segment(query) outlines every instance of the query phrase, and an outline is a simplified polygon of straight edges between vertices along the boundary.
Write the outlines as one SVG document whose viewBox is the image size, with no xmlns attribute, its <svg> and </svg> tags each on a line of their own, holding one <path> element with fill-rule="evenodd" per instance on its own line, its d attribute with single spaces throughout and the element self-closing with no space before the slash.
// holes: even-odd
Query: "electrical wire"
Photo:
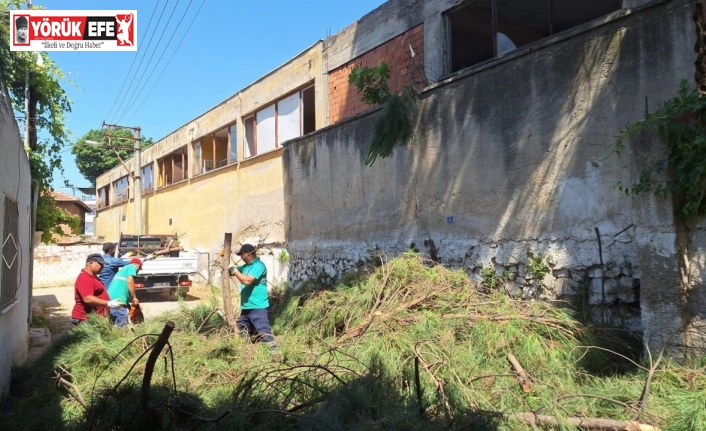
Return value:
<svg viewBox="0 0 706 431">
<path fill-rule="evenodd" d="M 118 100 L 120 95 L 123 94 L 122 91 L 123 90 L 132 70 L 138 55 L 134 55 L 130 67 L 121 86 L 111 107 L 108 113 L 105 118 L 109 118 Z M 155 12 L 161 0 L 158 0 L 155 4 L 155 6 L 151 14 L 147 25 L 144 32 L 148 32 L 150 28 L 153 17 L 154 19 Z"/>
<path fill-rule="evenodd" d="M 142 100 L 130 117 L 128 117 L 127 121 L 131 120 L 140 110 L 145 102 L 149 97 L 171 63 L 174 56 L 179 50 L 179 48 L 189 32 L 200 12 L 207 0 L 203 0 L 186 30 L 182 36 L 172 54 L 157 78 L 152 85 L 147 93 L 142 99 Z M 176 34 L 176 29 L 170 38 L 166 48 L 164 50 L 157 61 L 157 64 L 159 64 Z M 177 26 L 177 30 L 180 27 L 182 22 L 186 16 L 193 0 L 190 0 Z M 149 78 L 140 89 L 139 94 L 144 94 L 142 91 L 149 82 Z M 130 108 L 135 105 L 134 104 L 129 106 Z M 125 112 L 125 113 L 129 112 L 129 108 Z"/>
<path fill-rule="evenodd" d="M 154 34 L 156 30 L 159 26 L 161 22 L 163 16 L 169 0 L 166 0 L 162 9 L 159 16 L 158 21 L 154 28 L 153 27 L 152 32 L 148 37 L 147 48 L 142 52 L 144 53 L 141 58 L 135 73 L 137 75 L 147 54 L 154 39 Z M 134 75 L 132 80 L 131 80 L 127 90 L 123 93 L 116 112 L 114 118 L 120 110 L 125 100 L 127 95 L 130 91 L 134 82 Z M 111 123 L 116 123 L 116 121 L 111 121 Z M 117 96 L 120 97 L 120 95 Z"/>
<path fill-rule="evenodd" d="M 159 81 L 160 82 L 161 78 L 171 62 L 178 51 L 186 36 L 189 32 L 200 12 L 205 4 L 206 0 L 203 0 L 200 6 L 179 42 L 169 59 L 152 86 L 140 104 L 132 115 L 128 120 L 132 119 L 132 118 L 141 108 L 145 101 L 149 99 L 149 97 Z"/>
<path fill-rule="evenodd" d="M 138 94 L 137 91 L 143 81 L 143 79 L 148 70 L 151 70 L 150 66 L 155 56 L 156 52 L 159 47 L 162 37 L 155 47 L 150 55 L 149 60 L 138 80 L 133 91 L 127 99 L 127 104 L 121 115 L 117 119 L 114 123 L 119 123 L 132 105 L 135 96 Z M 171 12 L 163 30 L 162 34 L 166 33 L 167 29 L 168 29 L 177 7 L 179 2 L 177 1 L 175 5 Z M 163 52 L 168 48 L 164 47 Z M 179 28 L 177 26 L 174 31 L 175 31 Z M 153 67 L 156 68 L 157 64 Z M 149 76 L 147 79 L 149 80 Z"/>
</svg>

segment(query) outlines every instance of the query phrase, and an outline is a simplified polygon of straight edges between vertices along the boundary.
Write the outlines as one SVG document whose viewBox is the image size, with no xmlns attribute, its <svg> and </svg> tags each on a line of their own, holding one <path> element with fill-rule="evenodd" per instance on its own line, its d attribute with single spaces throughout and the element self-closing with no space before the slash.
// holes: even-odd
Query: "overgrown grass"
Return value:
<svg viewBox="0 0 706 431">
<path fill-rule="evenodd" d="M 465 274 L 435 266 L 413 253 L 385 263 L 369 273 L 363 271 L 334 287 L 306 289 L 285 295 L 273 327 L 282 353 L 273 357 L 264 346 L 239 339 L 214 311 L 217 301 L 137 326 L 134 331 L 117 329 L 98 318 L 79 328 L 31 369 L 21 370 L 16 394 L 4 407 L 2 429 L 156 429 L 261 430 L 284 429 L 321 430 L 429 430 L 446 429 L 529 430 L 533 428 L 510 418 L 511 414 L 532 412 L 562 418 L 574 416 L 627 420 L 635 416 L 651 364 L 639 360 L 636 340 L 628 340 L 618 331 L 596 330 L 579 322 L 570 308 L 546 303 L 515 301 L 498 292 L 483 293 L 482 287 L 469 282 Z M 706 430 L 706 377 L 701 363 L 688 368 L 664 360 L 655 371 L 640 420 L 667 430 Z M 169 346 L 157 363 L 149 399 L 150 415 L 143 412 L 140 392 L 146 359 L 136 360 L 153 344 L 168 318 L 176 323 Z M 85 409 L 63 389 L 52 386 L 52 374 L 63 366 L 63 377 L 77 385 L 89 408 Z M 506 356 L 512 352 L 529 375 L 525 392 Z"/>
</svg>

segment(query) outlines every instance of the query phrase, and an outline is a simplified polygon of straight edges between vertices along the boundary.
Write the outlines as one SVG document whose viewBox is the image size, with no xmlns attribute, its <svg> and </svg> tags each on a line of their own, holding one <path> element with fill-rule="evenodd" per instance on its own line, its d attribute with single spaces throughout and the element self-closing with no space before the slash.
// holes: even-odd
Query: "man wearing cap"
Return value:
<svg viewBox="0 0 706 431">
<path fill-rule="evenodd" d="M 237 323 L 238 329 L 246 337 L 256 335 L 266 343 L 272 352 L 277 352 L 277 347 L 270 326 L 268 316 L 269 302 L 267 284 L 267 272 L 265 266 L 256 255 L 254 245 L 244 243 L 236 254 L 244 261 L 246 265 L 230 268 L 230 274 L 240 281 L 241 305 L 241 313 Z"/>
<path fill-rule="evenodd" d="M 29 43 L 28 36 L 28 20 L 26 16 L 18 16 L 15 20 L 15 28 L 16 26 L 15 35 L 15 44 L 25 44 L 25 45 Z"/>
<path fill-rule="evenodd" d="M 94 312 L 102 316 L 106 316 L 108 308 L 112 309 L 120 307 L 120 302 L 110 300 L 104 285 L 97 277 L 105 263 L 101 255 L 97 253 L 87 256 L 85 267 L 78 276 L 75 283 L 75 304 L 72 311 L 71 320 L 75 326 L 86 321 L 90 313 Z"/>
<path fill-rule="evenodd" d="M 118 271 L 108 289 L 108 294 L 111 299 L 127 305 L 131 302 L 136 305 L 139 301 L 136 296 L 135 281 L 135 277 L 143 262 L 138 258 L 132 258 L 129 263 Z M 121 327 L 125 327 L 128 322 L 128 308 L 124 307 L 113 309 L 110 310 L 110 315 L 115 325 Z"/>
<path fill-rule="evenodd" d="M 103 253 L 103 259 L 105 264 L 98 277 L 103 283 L 106 288 L 109 288 L 111 283 L 119 269 L 129 264 L 129 262 L 118 258 L 114 256 L 117 243 L 107 242 L 102 245 Z"/>
</svg>

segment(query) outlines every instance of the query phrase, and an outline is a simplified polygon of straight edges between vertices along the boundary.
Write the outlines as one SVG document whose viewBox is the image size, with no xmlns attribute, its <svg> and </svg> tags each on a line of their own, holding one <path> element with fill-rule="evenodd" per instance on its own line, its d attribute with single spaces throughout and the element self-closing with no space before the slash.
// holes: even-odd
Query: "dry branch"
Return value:
<svg viewBox="0 0 706 431">
<path fill-rule="evenodd" d="M 656 361 L 655 360 L 653 364 L 651 352 L 648 347 L 647 350 L 651 364 L 643 389 L 638 405 L 638 409 L 631 420 L 638 421 L 642 413 L 647 402 L 649 396 L 650 384 L 653 377 L 660 363 L 663 358 L 664 348 L 663 348 L 658 357 Z"/>
<path fill-rule="evenodd" d="M 61 373 L 55 371 L 55 375 L 54 378 L 59 386 L 64 386 L 67 391 L 71 397 L 75 399 L 84 409 L 88 408 L 86 403 L 79 388 L 75 385 L 62 377 Z M 62 367 L 60 367 L 63 372 L 71 376 L 71 374 Z"/>
<path fill-rule="evenodd" d="M 337 340 L 338 344 L 350 338 L 354 338 L 364 334 L 375 319 L 380 320 L 385 320 L 398 313 L 413 308 L 437 295 L 446 289 L 441 290 L 432 292 L 422 297 L 413 300 L 405 304 L 403 304 L 388 312 L 377 315 L 373 314 L 368 315 L 362 322 L 343 333 Z"/>
<path fill-rule="evenodd" d="M 154 256 L 158 256 L 171 253 L 172 252 L 180 251 L 184 251 L 185 250 L 181 247 L 171 247 L 173 248 L 169 248 L 154 252 L 153 255 Z"/>
<path fill-rule="evenodd" d="M 523 320 L 527 320 L 534 323 L 540 323 L 546 326 L 552 327 L 570 336 L 574 335 L 572 331 L 564 326 L 566 323 L 558 319 L 524 314 L 512 315 L 494 315 L 496 316 L 479 314 L 460 314 L 457 313 L 453 314 L 445 314 L 441 317 L 445 319 L 456 318 L 464 318 L 474 322 L 484 320 L 494 321 Z"/>
<path fill-rule="evenodd" d="M 175 326 L 174 322 L 170 321 L 167 321 L 152 350 L 146 364 L 141 391 L 141 403 L 145 413 L 149 414 L 149 395 L 151 383 L 151 379 L 156 361 L 167 343 L 170 336 Z"/>
<path fill-rule="evenodd" d="M 659 431 L 658 427 L 653 426 L 629 420 L 617 420 L 601 418 L 573 417 L 567 417 L 562 421 L 583 430 L 606 431 Z M 518 413 L 510 415 L 510 418 L 520 421 L 533 426 L 546 426 L 557 427 L 561 424 L 558 419 L 552 416 L 542 415 L 536 415 L 532 413 Z"/>
<path fill-rule="evenodd" d="M 531 392 L 531 388 L 529 382 L 530 381 L 529 376 L 515 356 L 511 353 L 507 353 L 507 358 L 510 363 L 516 371 L 516 375 L 524 392 L 529 393 Z"/>
</svg>

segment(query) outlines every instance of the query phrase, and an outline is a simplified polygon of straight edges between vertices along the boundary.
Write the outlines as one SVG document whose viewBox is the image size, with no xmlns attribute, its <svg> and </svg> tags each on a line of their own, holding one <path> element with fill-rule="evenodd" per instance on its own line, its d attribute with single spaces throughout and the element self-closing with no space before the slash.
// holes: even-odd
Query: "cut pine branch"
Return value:
<svg viewBox="0 0 706 431">
<path fill-rule="evenodd" d="M 531 392 L 530 381 L 529 376 L 515 356 L 511 353 L 507 353 L 507 358 L 510 363 L 516 372 L 516 375 L 524 392 L 529 393 Z"/>
<path fill-rule="evenodd" d="M 561 420 L 561 423 L 570 424 L 581 430 L 604 431 L 659 431 L 658 427 L 629 420 L 617 420 L 601 418 L 575 417 L 566 417 Z M 560 427 L 560 420 L 552 416 L 542 415 L 536 415 L 532 413 L 518 413 L 510 415 L 511 418 L 533 426 L 550 427 Z"/>
</svg>

